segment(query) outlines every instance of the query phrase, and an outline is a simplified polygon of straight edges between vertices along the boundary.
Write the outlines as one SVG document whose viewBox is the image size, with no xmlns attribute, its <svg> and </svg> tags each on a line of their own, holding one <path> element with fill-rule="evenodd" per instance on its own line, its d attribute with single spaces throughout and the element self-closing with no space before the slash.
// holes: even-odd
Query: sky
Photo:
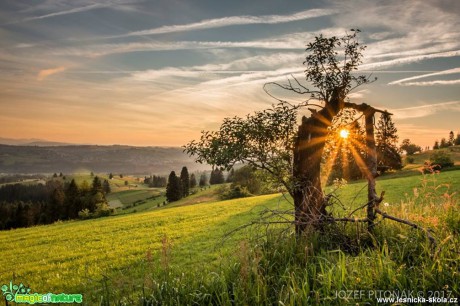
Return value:
<svg viewBox="0 0 460 306">
<path fill-rule="evenodd" d="M 359 72 L 378 77 L 376 82 L 356 89 L 350 96 L 351 101 L 358 103 L 364 102 L 391 112 L 401 140 L 407 138 L 421 146 L 432 146 L 435 140 L 460 130 L 460 0 L 331 1 L 261 0 L 255 1 L 173 0 L 1 0 L 0 8 L 0 138 L 41 139 L 61 142 L 108 145 L 119 144 L 146 146 L 180 146 L 199 138 L 201 130 L 216 130 L 225 117 L 240 116 L 270 107 L 275 101 L 263 91 L 263 85 L 268 82 L 287 83 L 288 78 L 304 79 L 305 46 L 319 34 L 343 36 L 353 28 L 361 30 L 359 40 L 367 46 Z M 281 99 L 286 93 L 273 91 Z"/>
</svg>

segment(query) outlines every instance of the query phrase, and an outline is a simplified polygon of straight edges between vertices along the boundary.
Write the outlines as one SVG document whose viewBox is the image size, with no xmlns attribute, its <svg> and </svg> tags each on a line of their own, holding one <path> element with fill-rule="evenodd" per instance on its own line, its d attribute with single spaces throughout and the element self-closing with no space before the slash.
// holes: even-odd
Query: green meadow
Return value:
<svg viewBox="0 0 460 306">
<path fill-rule="evenodd" d="M 129 190 L 111 194 L 126 206 L 141 200 L 145 210 L 123 214 L 93 220 L 57 222 L 51 225 L 0 231 L 0 278 L 3 283 L 22 283 L 40 293 L 83 293 L 85 305 L 182 304 L 272 304 L 277 301 L 282 305 L 314 304 L 329 305 L 354 301 L 334 301 L 333 297 L 337 290 L 360 289 L 438 290 L 459 296 L 460 225 L 458 195 L 460 191 L 460 171 L 447 171 L 441 173 L 394 178 L 384 177 L 378 180 L 377 191 L 387 191 L 381 209 L 398 217 L 409 219 L 431 230 L 439 244 L 431 247 L 423 232 L 388 220 L 381 220 L 373 236 L 368 235 L 363 225 L 331 225 L 343 227 L 342 235 L 329 238 L 327 227 L 322 234 L 314 234 L 299 244 L 291 230 L 284 225 L 243 227 L 253 221 L 262 219 L 260 213 L 267 209 L 282 211 L 293 209 L 289 199 L 277 194 L 225 201 L 218 201 L 218 186 L 202 190 L 173 204 L 159 205 L 163 198 L 159 190 Z M 334 192 L 342 200 L 331 208 L 340 215 L 346 215 L 366 202 L 365 182 L 349 183 Z M 273 220 L 292 220 L 288 215 Z M 374 304 L 375 300 L 363 300 Z"/>
</svg>

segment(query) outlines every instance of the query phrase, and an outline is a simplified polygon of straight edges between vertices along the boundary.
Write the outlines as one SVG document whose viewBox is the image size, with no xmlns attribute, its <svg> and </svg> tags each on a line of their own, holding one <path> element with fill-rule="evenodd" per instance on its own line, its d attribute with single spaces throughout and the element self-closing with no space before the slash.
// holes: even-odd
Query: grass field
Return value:
<svg viewBox="0 0 460 306">
<path fill-rule="evenodd" d="M 315 294 L 331 295 L 334 288 L 361 288 L 354 284 L 359 277 L 362 288 L 371 288 L 377 283 L 386 288 L 411 288 L 408 282 L 410 278 L 423 279 L 422 283 L 416 280 L 413 286 L 439 286 L 431 289 L 441 290 L 446 285 L 458 295 L 460 281 L 458 263 L 454 263 L 452 257 L 460 246 L 458 234 L 458 193 L 460 189 L 460 171 L 450 171 L 434 175 L 423 175 L 378 180 L 377 191 L 386 190 L 384 210 L 400 217 L 409 218 L 433 230 L 436 236 L 444 247 L 437 250 L 437 259 L 426 256 L 424 236 L 403 225 L 389 225 L 390 221 L 382 222 L 376 235 L 387 235 L 380 241 L 388 241 L 388 247 L 349 256 L 340 251 L 325 251 L 309 258 L 302 273 L 296 265 L 278 267 L 279 280 L 268 281 L 276 274 L 258 279 L 261 268 L 266 274 L 286 253 L 286 249 L 270 248 L 267 252 L 262 245 L 248 246 L 245 241 L 257 234 L 249 230 L 236 232 L 224 241 L 225 234 L 257 218 L 264 207 L 288 209 L 290 205 L 279 194 L 217 202 L 217 186 L 201 191 L 176 203 L 149 211 L 84 221 L 58 222 L 52 225 L 4 231 L 0 231 L 0 281 L 6 284 L 11 280 L 29 285 L 34 292 L 83 293 L 88 305 L 97 304 L 101 297 L 123 300 L 122 295 L 133 295 L 128 301 L 135 301 L 145 288 L 151 291 L 169 293 L 171 299 L 184 293 L 184 299 L 206 299 L 206 295 L 197 297 L 187 290 L 205 290 L 209 280 L 223 282 L 225 271 L 236 271 L 237 283 L 245 281 L 256 289 L 235 287 L 238 294 L 268 296 L 271 288 L 285 288 L 273 291 L 285 302 L 292 305 L 311 298 L 313 289 L 319 286 Z M 348 211 L 333 208 L 340 214 L 346 215 L 351 209 L 365 203 L 366 189 L 354 200 L 355 195 L 366 185 L 357 182 L 336 191 Z M 128 203 L 147 199 L 158 190 L 123 191 L 113 195 Z M 160 278 L 170 282 L 183 282 L 175 287 L 163 288 L 158 283 Z M 270 265 L 262 269 L 265 257 L 275 256 Z M 145 202 L 149 209 L 156 207 L 155 198 Z M 321 275 L 308 281 L 302 278 L 312 273 Z M 306 260 L 308 244 L 303 251 L 302 263 Z M 410 256 L 421 256 L 416 260 L 410 259 L 414 266 L 408 266 Z M 317 303 L 326 305 L 331 301 L 318 299 Z M 196 279 L 206 279 L 205 283 L 195 283 Z M 186 281 L 187 276 L 196 275 L 194 279 Z M 372 273 L 365 270 L 366 266 L 376 271 Z M 307 291 L 305 284 L 311 285 Z"/>
<path fill-rule="evenodd" d="M 257 209 L 266 205 L 274 207 L 277 203 L 280 195 L 270 195 L 257 198 L 208 203 L 199 206 L 195 205 L 179 207 L 148 212 L 83 221 L 60 222 L 52 225 L 6 231 L 0 232 L 0 247 L 2 254 L 0 261 L 0 279 L 4 282 L 14 278 L 30 285 L 38 292 L 65 291 L 73 292 L 85 290 L 94 281 L 117 270 L 124 269 L 143 260 L 148 252 L 156 252 L 161 249 L 162 238 L 166 236 L 172 241 L 175 250 L 172 264 L 184 267 L 190 264 L 203 268 L 207 267 L 221 257 L 229 255 L 234 244 L 228 243 L 221 248 L 217 247 L 225 233 L 250 220 L 256 213 Z"/>
</svg>

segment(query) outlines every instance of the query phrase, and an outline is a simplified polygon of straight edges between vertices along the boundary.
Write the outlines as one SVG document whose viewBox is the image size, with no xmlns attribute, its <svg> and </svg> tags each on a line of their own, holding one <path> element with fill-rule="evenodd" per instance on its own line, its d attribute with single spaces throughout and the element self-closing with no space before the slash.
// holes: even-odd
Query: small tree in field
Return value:
<svg viewBox="0 0 460 306">
<path fill-rule="evenodd" d="M 206 186 L 207 184 L 207 177 L 205 173 L 204 173 L 202 174 L 201 174 L 199 182 L 199 186 L 202 187 Z"/>
<path fill-rule="evenodd" d="M 184 166 L 181 171 L 180 178 L 181 185 L 182 189 L 182 196 L 185 197 L 189 195 L 190 183 L 190 179 L 187 167 Z"/>
<path fill-rule="evenodd" d="M 225 182 L 223 172 L 221 169 L 213 169 L 210 176 L 210 182 L 209 180 L 210 185 L 219 184 L 221 184 Z"/>
<path fill-rule="evenodd" d="M 448 145 L 451 146 L 455 145 L 455 141 L 454 132 L 452 131 L 450 131 L 449 136 Z"/>
<path fill-rule="evenodd" d="M 412 155 L 418 152 L 421 152 L 421 147 L 415 144 L 411 143 L 412 142 L 408 139 L 404 139 L 402 142 L 402 144 L 400 147 L 401 150 L 405 151 L 407 155 Z"/>
<path fill-rule="evenodd" d="M 111 188 L 109 183 L 108 180 L 104 180 L 103 184 L 102 185 L 103 190 L 106 195 L 110 193 L 111 192 Z"/>
<path fill-rule="evenodd" d="M 169 202 L 173 202 L 181 199 L 182 197 L 182 188 L 180 178 L 177 177 L 174 171 L 171 171 L 170 175 L 169 176 L 167 185 L 166 190 L 166 197 L 168 201 Z"/>
<path fill-rule="evenodd" d="M 190 183 L 189 181 L 190 187 L 191 189 L 195 188 L 197 186 L 197 182 L 196 179 L 195 174 L 192 173 L 190 177 Z"/>
<path fill-rule="evenodd" d="M 379 120 L 377 124 L 376 140 L 377 152 L 377 157 L 382 173 L 387 169 L 393 169 L 398 170 L 402 168 L 402 163 L 401 156 L 397 147 L 398 137 L 397 133 L 397 129 L 394 124 L 390 116 L 386 113 L 382 113 Z"/>
</svg>

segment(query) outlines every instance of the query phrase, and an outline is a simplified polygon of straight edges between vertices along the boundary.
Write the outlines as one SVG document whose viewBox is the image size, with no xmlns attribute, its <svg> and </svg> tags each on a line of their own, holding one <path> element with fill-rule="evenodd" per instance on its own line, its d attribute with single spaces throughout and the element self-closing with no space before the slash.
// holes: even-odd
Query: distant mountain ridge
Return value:
<svg viewBox="0 0 460 306">
<path fill-rule="evenodd" d="M 9 145 L 33 146 L 57 146 L 74 145 L 70 143 L 57 142 L 40 139 L 30 138 L 32 139 L 18 139 L 4 138 L 0 137 L 0 144 Z"/>
<path fill-rule="evenodd" d="M 22 173 L 26 174 L 37 173 L 79 173 L 92 171 L 96 173 L 153 174 L 167 174 L 172 170 L 179 172 L 184 165 L 189 171 L 208 170 L 210 166 L 195 163 L 193 159 L 183 152 L 183 148 L 175 147 L 140 147 L 120 145 L 105 146 L 91 145 L 57 145 L 53 146 L 23 145 L 6 145 L 0 144 L 0 173 Z"/>
</svg>

